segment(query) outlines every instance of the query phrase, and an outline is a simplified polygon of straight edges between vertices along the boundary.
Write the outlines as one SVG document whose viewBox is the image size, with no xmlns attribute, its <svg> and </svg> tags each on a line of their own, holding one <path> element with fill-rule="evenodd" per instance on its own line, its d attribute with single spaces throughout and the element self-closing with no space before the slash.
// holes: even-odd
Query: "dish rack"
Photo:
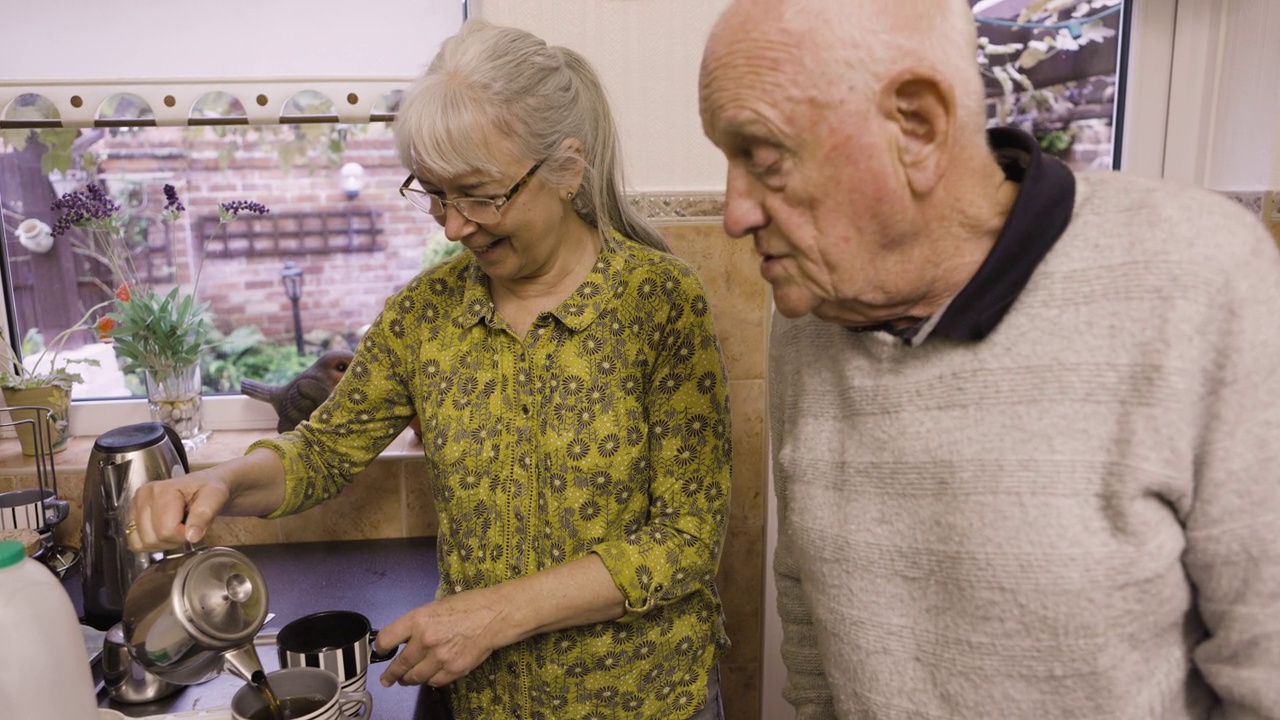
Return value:
<svg viewBox="0 0 1280 720">
<path fill-rule="evenodd" d="M 57 479 L 52 447 L 52 409 L 42 406 L 12 406 L 3 409 L 3 413 L 11 419 L 0 422 L 0 428 L 22 428 L 30 431 L 35 452 L 33 459 L 37 484 L 37 495 L 26 502 L 38 504 L 39 512 L 33 528 L 40 537 L 38 550 L 32 557 L 46 565 L 61 579 L 79 560 L 80 552 L 77 548 L 56 544 L 53 539 L 53 529 L 67 517 L 68 513 L 51 512 L 49 504 L 59 501 Z M 12 493 L 30 493 L 25 490 L 17 490 Z M 22 412 L 21 418 L 14 411 Z M 12 494 L 0 492 L 0 496 Z"/>
</svg>

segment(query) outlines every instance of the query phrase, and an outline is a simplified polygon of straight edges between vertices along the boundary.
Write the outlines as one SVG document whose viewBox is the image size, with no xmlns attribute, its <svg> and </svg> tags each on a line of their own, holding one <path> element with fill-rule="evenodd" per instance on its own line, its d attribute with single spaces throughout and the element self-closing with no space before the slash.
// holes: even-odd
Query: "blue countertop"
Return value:
<svg viewBox="0 0 1280 720">
<path fill-rule="evenodd" d="M 376 628 L 433 599 L 438 581 L 434 537 L 418 538 L 236 546 L 258 566 L 266 581 L 272 619 L 265 624 L 263 631 L 278 630 L 294 618 L 324 610 L 351 610 L 363 613 Z M 102 692 L 101 704 L 134 719 L 228 706 L 235 691 L 244 684 L 238 677 L 225 673 L 205 683 L 190 686 L 172 696 L 150 703 L 132 705 L 113 702 Z M 437 720 L 433 690 L 396 686 L 384 688 L 376 681 L 382 666 L 375 664 L 370 669 L 368 688 L 373 698 L 374 720 Z M 83 613 L 83 599 L 78 568 L 74 568 L 62 580 L 78 611 Z M 270 671 L 278 667 L 273 643 L 257 643 L 264 670 Z"/>
</svg>

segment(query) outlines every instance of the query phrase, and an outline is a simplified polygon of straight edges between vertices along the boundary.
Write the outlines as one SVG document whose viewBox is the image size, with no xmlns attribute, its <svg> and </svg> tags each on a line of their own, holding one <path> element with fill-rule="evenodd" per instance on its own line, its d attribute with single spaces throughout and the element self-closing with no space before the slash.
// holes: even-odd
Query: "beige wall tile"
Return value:
<svg viewBox="0 0 1280 720">
<path fill-rule="evenodd" d="M 82 471 L 78 473 L 59 471 L 57 475 L 57 496 L 69 502 L 69 509 L 67 518 L 55 528 L 54 539 L 60 544 L 76 547 L 80 547 L 83 522 L 83 492 L 85 475 Z"/>
<path fill-rule="evenodd" d="M 234 517 L 222 516 L 215 519 L 209 529 L 204 542 L 208 545 L 231 546 L 269 544 L 282 542 L 282 528 L 280 520 L 270 520 L 254 517 Z"/>
<path fill-rule="evenodd" d="M 703 281 L 722 346 L 730 379 L 762 379 L 764 375 L 765 322 L 770 300 L 768 284 L 758 275 L 758 259 L 750 241 L 730 239 L 719 225 L 666 225 L 660 227 L 676 255 L 690 263 Z"/>
<path fill-rule="evenodd" d="M 733 645 L 724 662 L 744 664 L 758 664 L 761 656 L 763 621 L 763 528 L 742 527 L 729 529 L 717 578 L 717 584 L 725 610 L 727 632 Z"/>
<path fill-rule="evenodd" d="M 404 532 L 404 504 L 401 490 L 402 462 L 374 462 L 337 496 L 319 506 L 299 514 L 280 519 L 282 541 L 287 542 L 389 538 L 402 537 Z"/>
<path fill-rule="evenodd" d="M 730 399 L 733 428 L 733 485 L 730 506 L 730 525 L 738 527 L 763 527 L 767 502 L 765 496 L 766 458 L 764 413 L 765 409 L 765 382 L 761 380 L 730 381 Z"/>
<path fill-rule="evenodd" d="M 723 663 L 720 668 L 721 689 L 726 720 L 778 720 L 773 718 L 761 718 L 760 712 L 761 674 L 759 664 Z"/>
</svg>

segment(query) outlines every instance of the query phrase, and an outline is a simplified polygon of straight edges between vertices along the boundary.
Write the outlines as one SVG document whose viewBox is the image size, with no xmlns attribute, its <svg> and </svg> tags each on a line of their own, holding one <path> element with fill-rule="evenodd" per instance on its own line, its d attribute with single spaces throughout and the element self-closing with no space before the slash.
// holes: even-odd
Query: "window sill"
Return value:
<svg viewBox="0 0 1280 720">
<path fill-rule="evenodd" d="M 188 459 L 192 470 L 203 469 L 240 456 L 255 441 L 276 436 L 275 430 L 257 429 L 253 430 L 214 430 L 205 445 L 188 453 Z M 61 473 L 84 473 L 97 435 L 71 437 L 66 449 L 54 455 L 55 471 Z M 17 438 L 0 439 L 0 474 L 11 477 L 35 476 L 36 470 L 34 458 L 22 455 Z M 409 428 L 393 441 L 373 463 L 422 459 L 423 445 Z"/>
</svg>

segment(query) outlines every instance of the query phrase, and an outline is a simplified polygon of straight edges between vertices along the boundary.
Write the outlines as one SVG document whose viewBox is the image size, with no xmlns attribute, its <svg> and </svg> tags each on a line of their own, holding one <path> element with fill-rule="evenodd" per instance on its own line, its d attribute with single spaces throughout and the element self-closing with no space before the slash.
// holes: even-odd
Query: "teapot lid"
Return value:
<svg viewBox="0 0 1280 720">
<path fill-rule="evenodd" d="M 265 622 L 268 609 L 268 598 L 265 580 L 256 566 L 242 553 L 226 547 L 199 548 L 186 555 L 186 559 L 174 580 L 172 596 L 180 605 L 188 629 L 196 639 L 209 646 L 229 646 L 250 642 Z"/>
</svg>

